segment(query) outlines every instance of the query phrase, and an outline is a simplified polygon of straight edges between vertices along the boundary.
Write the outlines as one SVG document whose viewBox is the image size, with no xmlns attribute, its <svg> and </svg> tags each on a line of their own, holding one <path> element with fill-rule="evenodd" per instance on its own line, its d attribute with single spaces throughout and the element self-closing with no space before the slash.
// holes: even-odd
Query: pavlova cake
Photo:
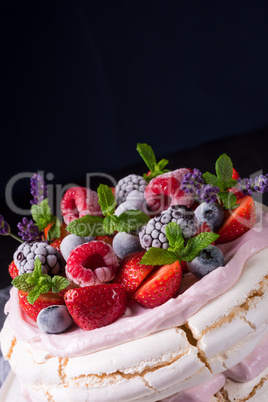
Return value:
<svg viewBox="0 0 268 402">
<path fill-rule="evenodd" d="M 215 173 L 201 173 L 198 169 L 182 168 L 171 171 L 166 170 L 167 160 L 157 162 L 151 146 L 139 143 L 137 149 L 150 170 L 143 176 L 132 174 L 119 180 L 115 189 L 101 183 L 96 191 L 82 187 L 72 187 L 65 192 L 61 204 L 63 222 L 50 211 L 45 183 L 36 173 L 31 180 L 32 198 L 32 219 L 23 218 L 18 225 L 21 242 L 9 267 L 13 287 L 6 308 L 7 318 L 1 333 L 2 352 L 21 384 L 21 401 L 106 401 L 164 401 L 168 402 L 189 401 L 266 401 L 268 396 L 268 213 L 266 208 L 252 199 L 253 192 L 263 193 L 268 191 L 268 175 L 242 180 L 234 169 L 230 158 L 225 153 L 216 160 Z M 10 227 L 2 216 L 0 234 L 10 234 Z"/>
</svg>

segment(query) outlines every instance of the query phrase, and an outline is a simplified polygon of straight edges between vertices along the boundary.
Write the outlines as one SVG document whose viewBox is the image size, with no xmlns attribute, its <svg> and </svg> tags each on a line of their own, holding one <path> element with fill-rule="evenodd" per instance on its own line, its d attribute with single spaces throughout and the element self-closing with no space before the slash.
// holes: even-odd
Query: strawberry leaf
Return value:
<svg viewBox="0 0 268 402">
<path fill-rule="evenodd" d="M 109 186 L 102 184 L 100 184 L 97 190 L 99 199 L 98 198 L 98 202 L 100 206 L 104 216 L 111 215 L 114 213 L 116 206 L 116 200 L 113 194 L 112 190 Z"/>
</svg>

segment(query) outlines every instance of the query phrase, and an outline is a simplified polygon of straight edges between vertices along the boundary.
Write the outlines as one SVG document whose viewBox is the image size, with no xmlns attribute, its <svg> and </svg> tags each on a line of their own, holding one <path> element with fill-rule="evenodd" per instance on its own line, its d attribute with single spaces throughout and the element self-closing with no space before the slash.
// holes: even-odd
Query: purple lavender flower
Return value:
<svg viewBox="0 0 268 402">
<path fill-rule="evenodd" d="M 5 221 L 3 216 L 1 214 L 0 216 L 0 235 L 9 235 L 10 233 L 10 225 Z"/>
<path fill-rule="evenodd" d="M 203 186 L 196 190 L 196 194 L 199 196 L 198 198 L 200 202 L 207 202 L 205 203 L 217 202 L 217 194 L 218 194 L 220 190 L 219 187 L 210 185 L 211 184 L 207 184 Z"/>
<path fill-rule="evenodd" d="M 264 175 L 262 174 L 258 176 L 257 176 L 253 179 L 246 178 L 242 179 L 238 179 L 238 187 L 241 192 L 246 195 L 251 195 L 255 192 L 257 192 L 263 194 L 267 192 L 268 192 L 268 174 Z"/>
<path fill-rule="evenodd" d="M 36 173 L 32 176 L 31 181 L 31 194 L 33 195 L 34 199 L 29 202 L 32 204 L 40 204 L 43 200 L 47 198 L 47 186 L 46 186 L 42 176 L 39 174 Z"/>
<path fill-rule="evenodd" d="M 42 234 L 39 230 L 37 226 L 33 221 L 34 220 L 29 220 L 25 217 L 23 217 L 21 222 L 19 222 L 17 226 L 20 231 L 18 234 L 22 239 L 24 241 L 40 241 L 41 239 Z"/>
<path fill-rule="evenodd" d="M 183 179 L 181 183 L 181 189 L 187 193 L 195 194 L 199 201 L 200 202 L 204 202 L 208 203 L 217 201 L 217 195 L 219 191 L 219 187 L 214 187 L 208 184 L 205 184 L 201 171 L 195 168 L 192 173 L 187 173 L 189 174 L 184 175 Z"/>
</svg>

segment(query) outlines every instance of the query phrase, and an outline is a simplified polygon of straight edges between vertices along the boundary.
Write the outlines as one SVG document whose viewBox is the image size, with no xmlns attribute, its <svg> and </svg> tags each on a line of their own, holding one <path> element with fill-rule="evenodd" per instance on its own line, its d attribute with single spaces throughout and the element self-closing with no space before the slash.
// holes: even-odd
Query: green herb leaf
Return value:
<svg viewBox="0 0 268 402">
<path fill-rule="evenodd" d="M 217 160 L 215 166 L 215 168 L 218 179 L 225 183 L 231 179 L 232 179 L 233 169 L 233 165 L 230 157 L 226 154 L 222 154 Z"/>
<path fill-rule="evenodd" d="M 52 278 L 52 292 L 54 293 L 58 293 L 62 290 L 66 288 L 70 283 L 66 278 L 57 275 Z"/>
<path fill-rule="evenodd" d="M 118 218 L 116 226 L 116 230 L 120 232 L 130 232 L 135 231 L 144 225 L 147 224 L 150 219 L 147 215 L 140 210 L 127 210 L 120 214 Z"/>
<path fill-rule="evenodd" d="M 170 246 L 168 250 L 177 252 L 179 254 L 183 248 L 184 246 L 185 240 L 184 240 L 180 226 L 175 222 L 170 222 L 165 228 L 165 234 L 167 238 L 168 242 Z"/>
<path fill-rule="evenodd" d="M 34 304 L 35 302 L 41 294 L 42 292 L 42 286 L 37 285 L 32 291 L 30 291 L 27 297 L 27 301 L 31 304 Z"/>
<path fill-rule="evenodd" d="M 219 191 L 218 196 L 221 200 L 225 209 L 234 209 L 238 207 L 237 202 L 237 197 L 232 193 L 228 191 L 223 191 L 225 192 L 220 192 Z"/>
<path fill-rule="evenodd" d="M 61 223 L 59 219 L 57 217 L 53 216 L 52 217 L 52 221 L 54 222 L 50 228 L 49 229 L 47 235 L 47 241 L 51 242 L 53 239 L 57 239 L 60 238 L 61 232 Z"/>
<path fill-rule="evenodd" d="M 164 249 L 153 247 L 151 247 L 144 255 L 141 260 L 140 263 L 146 265 L 162 265 L 171 264 L 178 260 L 178 257 L 176 253 Z"/>
<path fill-rule="evenodd" d="M 190 238 L 187 243 L 185 248 L 184 248 L 180 254 L 180 258 L 185 261 L 192 261 L 200 252 L 202 250 L 215 241 L 219 236 L 220 235 L 210 232 L 203 232 L 194 237 Z"/>
<path fill-rule="evenodd" d="M 116 206 L 116 200 L 113 194 L 112 190 L 109 186 L 102 184 L 100 184 L 97 190 L 99 199 L 98 202 L 100 206 L 104 216 L 111 215 L 114 213 Z"/>
<path fill-rule="evenodd" d="M 24 274 L 19 275 L 12 280 L 11 284 L 20 290 L 27 292 L 30 292 L 34 287 L 34 285 L 29 284 L 27 281 L 28 277 L 32 274 L 28 273 L 24 273 Z"/>
<path fill-rule="evenodd" d="M 74 220 L 71 222 L 69 224 L 66 228 L 66 230 L 70 233 L 85 237 L 86 236 L 102 236 L 107 234 L 103 227 L 103 223 L 104 219 L 105 218 L 91 215 L 85 215 L 85 216 Z"/>
<path fill-rule="evenodd" d="M 137 146 L 137 150 L 147 166 L 150 171 L 152 172 L 155 170 L 156 160 L 154 152 L 152 149 L 152 147 L 145 143 L 141 144 L 142 143 L 138 143 Z"/>
<path fill-rule="evenodd" d="M 48 199 L 44 199 L 40 204 L 36 205 L 37 204 L 32 205 L 31 210 L 32 215 L 33 219 L 38 227 L 40 231 L 45 229 L 50 222 L 51 224 L 52 217 L 50 208 L 48 204 Z"/>
<path fill-rule="evenodd" d="M 220 187 L 220 183 L 219 179 L 215 175 L 208 172 L 207 172 L 203 174 L 203 177 L 206 183 L 211 185 L 214 186 Z"/>
<path fill-rule="evenodd" d="M 167 159 L 163 159 L 159 161 L 157 165 L 159 171 L 163 171 L 163 170 L 165 167 L 169 162 Z"/>
<path fill-rule="evenodd" d="M 118 221 L 118 217 L 115 215 L 109 215 L 105 217 L 103 223 L 103 228 L 107 234 L 111 235 L 112 234 L 113 234 L 117 227 Z"/>
</svg>

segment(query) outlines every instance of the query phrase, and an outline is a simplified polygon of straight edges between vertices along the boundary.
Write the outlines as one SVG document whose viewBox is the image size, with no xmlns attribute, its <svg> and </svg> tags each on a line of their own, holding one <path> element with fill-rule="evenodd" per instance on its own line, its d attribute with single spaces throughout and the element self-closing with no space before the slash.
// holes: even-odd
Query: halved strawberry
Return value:
<svg viewBox="0 0 268 402">
<path fill-rule="evenodd" d="M 127 294 L 125 290 L 121 285 L 115 284 L 105 284 L 101 285 L 91 286 L 68 290 L 65 294 L 64 298 L 69 312 L 78 326 L 85 330 L 91 330 L 111 324 L 123 315 L 127 306 Z"/>
<path fill-rule="evenodd" d="M 167 301 L 171 298 L 176 296 L 179 289 L 181 283 L 182 273 L 182 269 L 178 260 L 172 264 L 162 266 L 157 270 L 152 272 L 149 276 L 137 290 L 133 297 L 139 304 L 146 308 L 152 308 L 161 305 Z"/>
<path fill-rule="evenodd" d="M 121 284 L 126 290 L 129 296 L 131 297 L 140 285 L 145 279 L 152 271 L 156 266 L 140 264 L 140 262 L 145 253 L 145 251 L 138 252 L 132 253 L 128 255 L 121 261 L 119 274 L 117 276 L 114 280 L 113 283 Z"/>
<path fill-rule="evenodd" d="M 223 243 L 228 242 L 235 239 L 239 237 L 250 229 L 254 226 L 256 221 L 256 217 L 254 201 L 251 196 L 245 196 L 245 197 L 237 201 L 238 206 L 235 210 L 226 211 L 226 218 L 221 229 L 217 232 L 220 236 L 216 242 L 219 243 Z"/>
<path fill-rule="evenodd" d="M 18 293 L 19 299 L 19 303 L 20 305 L 28 316 L 34 321 L 36 321 L 39 312 L 43 309 L 49 306 L 54 305 L 65 305 L 64 300 L 62 296 L 58 294 L 55 294 L 51 292 L 49 292 L 45 294 L 41 294 L 38 298 L 34 303 L 35 304 L 30 304 L 27 299 L 28 293 L 21 290 L 19 290 Z"/>
<path fill-rule="evenodd" d="M 19 272 L 17 267 L 14 262 L 13 260 L 9 266 L 8 270 L 11 277 L 13 279 L 19 275 Z"/>
<path fill-rule="evenodd" d="M 50 245 L 60 252 L 60 246 L 63 239 L 64 238 L 61 238 L 59 239 L 54 240 L 51 244 L 50 242 Z"/>
<path fill-rule="evenodd" d="M 233 171 L 232 178 L 236 180 L 239 178 L 240 178 L 240 177 L 237 171 L 233 168 Z"/>
</svg>

